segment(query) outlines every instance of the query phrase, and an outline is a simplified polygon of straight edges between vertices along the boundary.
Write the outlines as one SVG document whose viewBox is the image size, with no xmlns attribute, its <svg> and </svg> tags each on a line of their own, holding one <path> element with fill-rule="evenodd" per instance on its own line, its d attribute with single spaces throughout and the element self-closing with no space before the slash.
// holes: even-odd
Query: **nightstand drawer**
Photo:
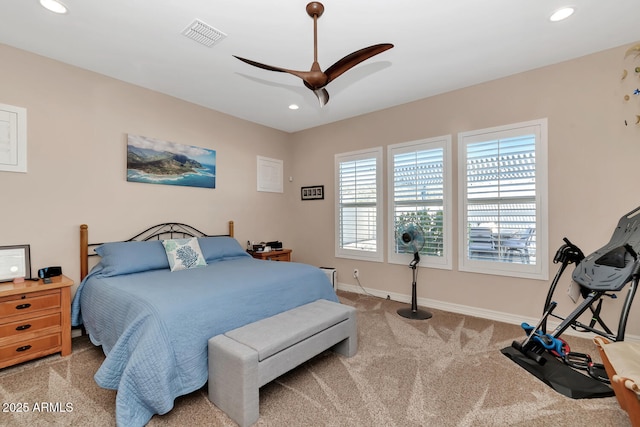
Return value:
<svg viewBox="0 0 640 427">
<path fill-rule="evenodd" d="M 291 262 L 291 257 L 292 249 L 282 249 L 274 250 L 267 252 L 249 252 L 254 258 L 263 260 L 274 261 L 282 261 Z"/>
<path fill-rule="evenodd" d="M 46 352 L 47 350 L 59 348 L 61 344 L 61 337 L 60 332 L 56 334 L 54 334 L 28 340 L 20 341 L 16 343 L 7 345 L 0 347 L 0 363 L 16 358 L 20 358 L 37 353 Z"/>
<path fill-rule="evenodd" d="M 53 291 L 55 292 L 43 293 L 37 293 L 22 295 L 17 295 L 10 298 L 2 298 L 0 301 L 0 316 L 6 316 L 21 315 L 34 312 L 41 310 L 60 307 L 60 291 Z"/>
<path fill-rule="evenodd" d="M 0 341 L 7 339 L 20 339 L 20 335 L 30 334 L 46 328 L 55 327 L 59 328 L 61 320 L 61 313 L 55 313 L 49 315 L 38 317 L 34 317 L 0 325 Z"/>
</svg>

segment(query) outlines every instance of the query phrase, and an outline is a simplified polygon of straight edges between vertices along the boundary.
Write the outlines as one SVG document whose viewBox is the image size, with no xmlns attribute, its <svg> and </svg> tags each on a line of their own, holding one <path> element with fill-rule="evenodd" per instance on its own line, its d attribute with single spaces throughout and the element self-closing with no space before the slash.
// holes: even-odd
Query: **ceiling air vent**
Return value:
<svg viewBox="0 0 640 427">
<path fill-rule="evenodd" d="M 226 37 L 226 34 L 203 22 L 196 20 L 184 30 L 182 34 L 195 41 L 208 47 L 212 46 Z"/>
</svg>

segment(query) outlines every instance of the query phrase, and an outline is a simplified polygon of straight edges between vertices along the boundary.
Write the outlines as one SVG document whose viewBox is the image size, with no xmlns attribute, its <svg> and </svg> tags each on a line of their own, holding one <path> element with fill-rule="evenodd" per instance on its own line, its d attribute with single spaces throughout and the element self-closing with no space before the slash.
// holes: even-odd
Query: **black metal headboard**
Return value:
<svg viewBox="0 0 640 427">
<path fill-rule="evenodd" d="M 179 238 L 202 237 L 234 236 L 234 225 L 233 221 L 229 221 L 228 226 L 228 234 L 223 234 L 209 235 L 187 224 L 171 222 L 155 225 L 132 237 L 123 242 L 140 241 L 159 240 Z M 81 266 L 81 280 L 88 274 L 88 257 L 97 256 L 94 249 L 105 243 L 88 243 L 88 226 L 84 224 L 80 226 Z"/>
<path fill-rule="evenodd" d="M 158 240 L 178 238 L 199 237 L 212 237 L 193 227 L 182 223 L 165 223 L 153 226 L 131 238 L 125 241 L 139 241 Z M 228 234 L 223 235 L 228 237 Z"/>
</svg>

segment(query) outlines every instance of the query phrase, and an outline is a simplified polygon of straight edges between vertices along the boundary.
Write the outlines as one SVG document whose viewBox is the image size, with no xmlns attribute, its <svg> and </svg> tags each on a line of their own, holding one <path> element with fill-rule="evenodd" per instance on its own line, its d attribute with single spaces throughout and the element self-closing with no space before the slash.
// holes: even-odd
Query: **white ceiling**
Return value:
<svg viewBox="0 0 640 427">
<path fill-rule="evenodd" d="M 235 55 L 282 68 L 308 70 L 313 60 L 313 19 L 306 14 L 307 0 L 284 1 L 240 0 L 62 0 L 69 8 L 67 15 L 57 15 L 42 8 L 36 0 L 0 0 L 0 42 L 160 92 L 234 116 L 288 132 L 302 130 L 551 64 L 640 40 L 640 0 L 324 0 L 325 12 L 318 21 L 318 60 L 323 70 L 354 50 L 378 43 L 393 43 L 395 47 L 360 64 L 329 84 L 330 103 L 321 109 L 314 94 L 296 77 L 252 67 L 231 57 Z M 196 18 L 227 34 L 226 38 L 211 47 L 205 47 L 181 34 Z M 566 21 L 554 24 L 547 19 L 553 11 L 568 3 L 576 7 L 576 13 Z M 286 107 L 293 102 L 301 106 L 294 112 Z"/>
</svg>

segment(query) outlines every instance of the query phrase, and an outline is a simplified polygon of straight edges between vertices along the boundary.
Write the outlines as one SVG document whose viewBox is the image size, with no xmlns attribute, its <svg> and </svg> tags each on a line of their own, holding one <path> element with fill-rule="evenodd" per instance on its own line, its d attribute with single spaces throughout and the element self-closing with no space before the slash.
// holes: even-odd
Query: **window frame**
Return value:
<svg viewBox="0 0 640 427">
<path fill-rule="evenodd" d="M 443 153 L 443 231 L 443 238 L 444 254 L 439 257 L 435 256 L 421 255 L 421 261 L 417 266 L 452 270 L 453 249 L 452 228 L 452 158 L 451 154 L 452 138 L 451 134 L 395 144 L 387 146 L 388 217 L 387 236 L 388 264 L 409 264 L 414 256 L 410 254 L 399 254 L 395 252 L 395 205 L 395 182 L 394 178 L 395 160 L 395 155 L 429 150 L 442 149 Z"/>
<path fill-rule="evenodd" d="M 336 258 L 343 258 L 377 262 L 384 262 L 383 233 L 384 235 L 383 227 L 384 223 L 383 212 L 383 186 L 382 171 L 383 151 L 382 147 L 375 147 L 361 150 L 335 154 L 334 159 L 335 191 L 335 254 Z M 376 239 L 376 251 L 368 251 L 357 249 L 348 249 L 341 247 L 340 241 L 341 219 L 340 215 L 341 211 L 340 194 L 340 164 L 346 162 L 368 159 L 375 159 L 376 165 L 376 203 L 375 207 L 376 215 Z"/>
<path fill-rule="evenodd" d="M 459 271 L 535 279 L 542 280 L 548 280 L 549 273 L 548 240 L 548 120 L 544 118 L 535 120 L 458 133 L 458 221 L 458 267 Z M 536 244 L 536 264 L 526 264 L 469 259 L 468 247 L 469 239 L 467 229 L 468 219 L 467 186 L 467 148 L 469 144 L 502 139 L 512 137 L 529 135 L 535 134 L 535 184 L 536 228 L 535 232 Z"/>
</svg>

